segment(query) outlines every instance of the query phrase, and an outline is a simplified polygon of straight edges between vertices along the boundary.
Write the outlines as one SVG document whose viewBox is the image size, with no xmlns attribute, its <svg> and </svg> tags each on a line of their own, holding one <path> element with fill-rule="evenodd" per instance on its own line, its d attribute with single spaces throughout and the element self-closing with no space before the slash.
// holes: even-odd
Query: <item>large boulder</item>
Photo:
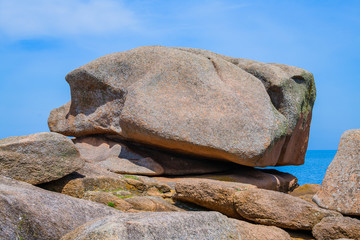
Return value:
<svg viewBox="0 0 360 240">
<path fill-rule="evenodd" d="M 360 239 L 360 220 L 354 218 L 346 217 L 338 216 L 340 217 L 329 217 L 323 218 L 321 222 L 314 226 L 312 232 L 314 236 L 317 240 L 329 240 L 346 238 L 347 239 Z"/>
<path fill-rule="evenodd" d="M 79 226 L 87 222 L 92 220 L 121 212 L 113 208 L 89 201 L 74 198 L 64 195 L 44 190 L 24 182 L 17 181 L 6 177 L 0 176 L 0 239 L 15 239 L 38 240 L 58 239 L 67 233 L 70 232 Z"/>
<path fill-rule="evenodd" d="M 25 136 L 11 137 L 0 140 L 0 175 L 6 176 L 33 184 L 38 184 L 55 180 L 63 177 L 83 167 L 84 162 L 72 141 L 68 138 L 60 134 L 44 132 Z"/>
<path fill-rule="evenodd" d="M 71 101 L 63 106 L 53 110 L 50 114 L 48 122 L 51 131 L 78 137 L 95 134 L 102 134 L 115 136 L 131 141 L 155 146 L 173 151 L 226 160 L 240 164 L 250 166 L 303 165 L 308 139 L 312 109 L 315 98 L 315 86 L 312 74 L 300 68 L 279 64 L 267 64 L 249 60 L 229 57 L 198 49 L 153 46 L 138 48 L 128 51 L 106 55 L 87 64 L 69 73 L 66 77 L 71 89 Z"/>
<path fill-rule="evenodd" d="M 291 195 L 273 191 L 261 189 L 247 189 L 249 190 L 236 192 L 234 198 L 235 207 L 238 214 L 242 217 L 246 219 L 260 224 L 277 226 L 278 227 L 297 230 L 310 230 L 325 217 L 332 216 L 340 216 L 342 215 L 334 211 L 322 209 L 313 204 L 299 198 L 291 196 Z"/>
<path fill-rule="evenodd" d="M 220 161 L 213 161 L 199 157 L 194 157 L 186 155 L 165 152 L 158 149 L 154 149 L 141 145 L 117 140 L 117 141 L 112 140 L 103 136 L 88 136 L 86 137 L 81 137 L 73 140 L 81 155 L 87 161 L 96 164 L 98 167 L 103 168 L 115 173 L 124 174 L 136 174 L 152 176 L 157 175 L 175 175 L 198 174 L 210 173 L 224 171 L 231 169 L 234 164 L 232 164 Z"/>
<path fill-rule="evenodd" d="M 285 240 L 290 240 L 290 236 L 282 230 L 274 227 L 259 226 L 248 223 L 243 223 L 234 219 L 230 219 L 219 213 L 215 212 L 169 212 L 167 213 L 138 213 L 128 214 L 124 217 L 120 218 L 116 216 L 105 217 L 88 223 L 80 227 L 74 231 L 64 236 L 61 240 L 88 240 L 92 239 L 103 240 L 107 239 L 120 240 L 142 239 L 146 240 L 161 239 L 168 239 L 179 240 L 186 239 L 209 240 L 225 240 L 229 239 L 238 240 L 252 240 L 257 239 L 268 240 L 272 239 Z"/>
<path fill-rule="evenodd" d="M 327 170 L 319 192 L 314 196 L 313 200 L 321 207 L 338 211 L 346 215 L 360 215 L 360 139 L 360 129 L 351 130 L 345 131 L 341 137 L 337 153 Z"/>
</svg>

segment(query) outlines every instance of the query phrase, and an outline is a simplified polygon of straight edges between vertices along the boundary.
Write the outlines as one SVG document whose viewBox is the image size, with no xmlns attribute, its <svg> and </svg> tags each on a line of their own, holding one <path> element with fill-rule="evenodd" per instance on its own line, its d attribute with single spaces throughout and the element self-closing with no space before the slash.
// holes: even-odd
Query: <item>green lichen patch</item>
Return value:
<svg viewBox="0 0 360 240">
<path fill-rule="evenodd" d="M 140 180 L 139 177 L 132 175 L 124 175 L 125 178 L 133 179 L 138 180 Z"/>
</svg>

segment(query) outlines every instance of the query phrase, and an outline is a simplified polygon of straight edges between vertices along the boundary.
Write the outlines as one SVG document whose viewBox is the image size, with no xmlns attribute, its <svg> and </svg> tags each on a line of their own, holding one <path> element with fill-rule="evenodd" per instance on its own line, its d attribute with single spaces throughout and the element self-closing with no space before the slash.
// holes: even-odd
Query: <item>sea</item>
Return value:
<svg viewBox="0 0 360 240">
<path fill-rule="evenodd" d="M 337 150 L 308 150 L 306 154 L 305 160 L 305 164 L 298 166 L 292 166 L 270 167 L 265 168 L 268 169 L 275 169 L 282 172 L 286 172 L 292 174 L 298 178 L 298 184 L 301 185 L 309 183 L 321 184 L 326 172 L 327 168 L 333 159 L 335 155 Z"/>
</svg>

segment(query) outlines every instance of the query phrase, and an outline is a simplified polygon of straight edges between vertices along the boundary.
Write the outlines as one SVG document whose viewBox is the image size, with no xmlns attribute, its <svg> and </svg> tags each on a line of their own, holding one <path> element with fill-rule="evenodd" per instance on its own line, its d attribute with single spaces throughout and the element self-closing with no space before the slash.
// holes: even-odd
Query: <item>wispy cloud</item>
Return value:
<svg viewBox="0 0 360 240">
<path fill-rule="evenodd" d="M 139 24 L 134 12 L 121 1 L 109 0 L 36 0 L 31 1 L 25 0 L 0 0 L 0 32 L 11 37 L 18 38 L 37 37 L 42 36 L 53 37 L 57 37 L 73 35 L 94 35 L 108 33 L 125 30 L 133 30 L 137 28 Z"/>
</svg>

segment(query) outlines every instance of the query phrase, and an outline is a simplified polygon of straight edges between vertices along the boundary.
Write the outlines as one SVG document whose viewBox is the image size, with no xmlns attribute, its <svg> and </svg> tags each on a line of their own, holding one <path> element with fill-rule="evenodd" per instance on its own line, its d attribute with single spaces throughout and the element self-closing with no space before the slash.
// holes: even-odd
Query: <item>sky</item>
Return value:
<svg viewBox="0 0 360 240">
<path fill-rule="evenodd" d="M 205 49 L 226 55 L 266 62 L 282 63 L 303 68 L 314 74 L 317 90 L 317 97 L 313 112 L 313 117 L 310 134 L 309 149 L 314 150 L 337 149 L 341 134 L 346 130 L 360 127 L 360 1 L 327 0 L 277 1 L 268 0 L 208 1 L 152 1 L 85 0 L 0 0 L 0 138 L 48 131 L 47 119 L 51 110 L 64 104 L 70 100 L 70 89 L 65 79 L 65 75 L 72 70 L 106 54 L 129 50 L 136 47 L 148 45 L 179 46 Z"/>
</svg>

